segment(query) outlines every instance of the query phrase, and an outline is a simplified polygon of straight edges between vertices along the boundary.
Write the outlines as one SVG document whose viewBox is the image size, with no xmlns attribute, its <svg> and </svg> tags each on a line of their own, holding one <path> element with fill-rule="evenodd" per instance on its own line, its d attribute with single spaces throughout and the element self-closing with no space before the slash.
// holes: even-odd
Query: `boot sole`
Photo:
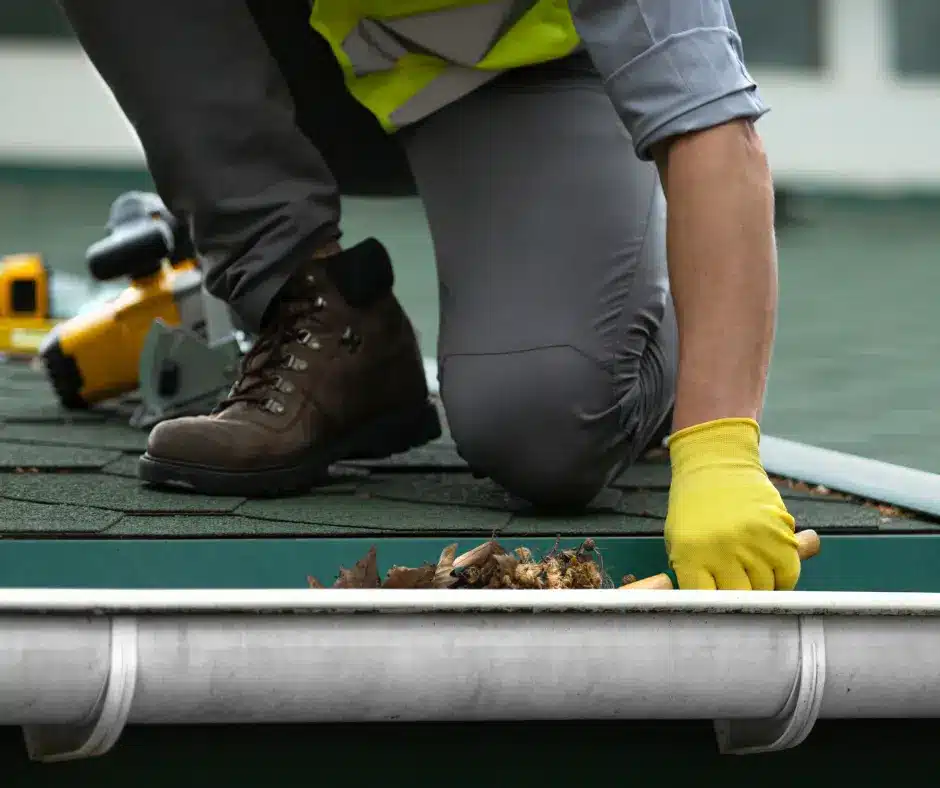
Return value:
<svg viewBox="0 0 940 788">
<path fill-rule="evenodd" d="M 152 486 L 182 488 L 207 495 L 247 497 L 274 497 L 303 493 L 328 480 L 328 468 L 335 463 L 348 460 L 383 459 L 424 445 L 440 437 L 442 432 L 438 410 L 431 401 L 427 401 L 422 407 L 388 414 L 356 430 L 328 448 L 317 447 L 292 465 L 253 471 L 231 471 L 158 459 L 146 453 L 139 458 L 138 475 L 142 481 Z"/>
</svg>

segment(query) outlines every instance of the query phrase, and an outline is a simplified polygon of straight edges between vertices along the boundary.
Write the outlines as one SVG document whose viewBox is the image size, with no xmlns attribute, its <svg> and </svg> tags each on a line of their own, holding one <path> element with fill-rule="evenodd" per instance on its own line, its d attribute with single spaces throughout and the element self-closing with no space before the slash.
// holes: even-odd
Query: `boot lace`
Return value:
<svg viewBox="0 0 940 788">
<path fill-rule="evenodd" d="M 265 408 L 277 413 L 283 410 L 283 405 L 271 396 L 273 391 L 288 393 L 293 390 L 293 386 L 283 379 L 279 373 L 284 368 L 304 369 L 307 364 L 286 351 L 290 343 L 299 342 L 311 349 L 320 348 L 315 333 L 325 327 L 321 311 L 326 302 L 318 296 L 308 295 L 302 298 L 285 299 L 272 317 L 271 325 L 259 335 L 254 344 L 241 360 L 236 381 L 229 393 L 214 407 L 213 414 L 217 414 L 239 402 Z"/>
</svg>

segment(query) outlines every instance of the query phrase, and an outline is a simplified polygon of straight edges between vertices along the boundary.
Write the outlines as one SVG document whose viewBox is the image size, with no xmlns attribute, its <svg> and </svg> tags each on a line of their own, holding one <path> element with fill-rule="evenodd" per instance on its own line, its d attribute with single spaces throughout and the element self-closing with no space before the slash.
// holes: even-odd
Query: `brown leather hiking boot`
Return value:
<svg viewBox="0 0 940 788">
<path fill-rule="evenodd" d="M 387 252 L 377 240 L 370 239 L 331 258 L 310 261 L 284 288 L 253 348 L 243 358 L 240 376 L 226 397 L 209 416 L 179 418 L 159 423 L 150 434 L 147 451 L 139 461 L 139 477 L 148 484 L 183 485 L 205 494 L 259 496 L 304 492 L 325 479 L 329 464 L 346 459 L 382 458 L 431 441 L 442 433 L 438 415 L 429 397 L 423 363 L 412 326 L 392 292 L 393 272 Z"/>
</svg>

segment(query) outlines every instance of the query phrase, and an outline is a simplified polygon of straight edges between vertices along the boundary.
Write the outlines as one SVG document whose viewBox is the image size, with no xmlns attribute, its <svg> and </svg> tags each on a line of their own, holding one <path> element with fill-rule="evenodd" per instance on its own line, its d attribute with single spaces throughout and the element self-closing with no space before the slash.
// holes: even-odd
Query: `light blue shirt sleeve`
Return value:
<svg viewBox="0 0 940 788">
<path fill-rule="evenodd" d="M 652 145 L 671 136 L 708 128 L 738 118 L 756 119 L 769 111 L 744 63 L 742 44 L 728 0 L 569 0 L 569 7 L 582 42 L 604 80 L 605 87 L 633 141 L 638 157 L 650 160 Z"/>
</svg>

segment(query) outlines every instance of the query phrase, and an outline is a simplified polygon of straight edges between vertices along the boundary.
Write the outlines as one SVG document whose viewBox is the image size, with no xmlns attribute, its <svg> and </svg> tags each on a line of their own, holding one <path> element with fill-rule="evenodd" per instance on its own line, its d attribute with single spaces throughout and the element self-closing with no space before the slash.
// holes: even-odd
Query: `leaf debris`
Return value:
<svg viewBox="0 0 940 788">
<path fill-rule="evenodd" d="M 381 581 L 378 574 L 376 549 L 374 545 L 351 569 L 341 567 L 333 588 L 443 589 L 594 589 L 615 587 L 604 571 L 600 553 L 593 539 L 587 539 L 575 549 L 560 549 L 560 537 L 551 551 L 536 560 L 529 548 L 521 547 L 509 552 L 495 540 L 489 540 L 458 556 L 456 543 L 445 547 L 436 563 L 427 563 L 418 567 L 392 566 Z M 308 587 L 325 588 L 316 578 L 308 575 Z"/>
</svg>

